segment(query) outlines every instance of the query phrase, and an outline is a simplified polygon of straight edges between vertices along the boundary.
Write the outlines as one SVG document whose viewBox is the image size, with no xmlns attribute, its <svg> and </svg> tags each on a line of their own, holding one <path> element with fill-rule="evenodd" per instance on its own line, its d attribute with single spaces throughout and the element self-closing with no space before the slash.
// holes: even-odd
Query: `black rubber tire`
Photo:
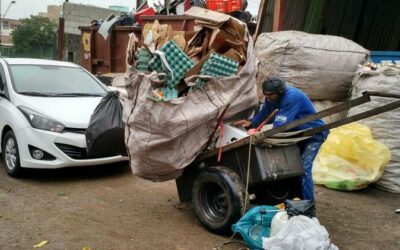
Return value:
<svg viewBox="0 0 400 250">
<path fill-rule="evenodd" d="M 194 181 L 192 192 L 192 202 L 194 210 L 201 224 L 210 232 L 218 234 L 226 235 L 231 233 L 231 225 L 237 222 L 241 218 L 245 204 L 245 187 L 239 176 L 233 171 L 225 167 L 218 167 L 207 168 L 201 171 Z"/>
<path fill-rule="evenodd" d="M 2 150 L 3 160 L 6 171 L 10 176 L 15 177 L 19 177 L 21 176 L 23 171 L 20 164 L 20 159 L 18 145 L 17 140 L 13 131 L 11 130 L 5 134 L 2 144 Z M 12 141 L 14 143 L 15 153 L 15 157 L 16 157 L 15 161 L 15 165 L 13 167 L 7 160 L 7 152 L 6 145 L 8 141 Z"/>
</svg>

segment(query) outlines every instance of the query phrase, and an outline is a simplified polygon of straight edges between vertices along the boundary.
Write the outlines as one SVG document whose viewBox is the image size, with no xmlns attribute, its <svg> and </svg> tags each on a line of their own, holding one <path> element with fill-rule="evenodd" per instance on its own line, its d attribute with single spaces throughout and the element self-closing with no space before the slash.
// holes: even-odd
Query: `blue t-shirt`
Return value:
<svg viewBox="0 0 400 250">
<path fill-rule="evenodd" d="M 253 128 L 257 127 L 260 123 L 266 119 L 266 117 L 276 109 L 279 110 L 276 115 L 274 120 L 272 122 L 274 128 L 294 121 L 316 113 L 316 111 L 310 99 L 303 92 L 296 88 L 292 86 L 286 86 L 283 94 L 280 99 L 274 102 L 269 102 L 265 98 L 265 102 L 260 111 L 250 120 Z M 318 119 L 299 126 L 292 130 L 301 130 L 311 128 L 319 127 L 325 124 L 321 119 Z M 329 131 L 325 131 L 320 134 L 313 136 L 316 137 L 322 136 L 324 140 L 328 132 Z"/>
</svg>

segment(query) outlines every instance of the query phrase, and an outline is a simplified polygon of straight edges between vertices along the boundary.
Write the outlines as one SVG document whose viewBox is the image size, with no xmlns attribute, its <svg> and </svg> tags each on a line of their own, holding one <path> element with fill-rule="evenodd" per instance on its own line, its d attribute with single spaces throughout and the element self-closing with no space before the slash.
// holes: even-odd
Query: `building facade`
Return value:
<svg viewBox="0 0 400 250">
<path fill-rule="evenodd" d="M 5 18 L 7 19 L 1 19 L 0 26 L 1 24 L 0 33 L 0 45 L 3 46 L 8 46 L 10 47 L 14 45 L 11 34 L 14 29 L 21 23 L 19 20 L 9 19 Z"/>
</svg>

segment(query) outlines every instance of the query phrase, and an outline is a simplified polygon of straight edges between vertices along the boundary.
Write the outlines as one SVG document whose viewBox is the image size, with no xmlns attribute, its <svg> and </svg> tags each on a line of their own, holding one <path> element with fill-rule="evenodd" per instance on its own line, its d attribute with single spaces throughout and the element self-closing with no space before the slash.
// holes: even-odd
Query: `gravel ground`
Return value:
<svg viewBox="0 0 400 250">
<path fill-rule="evenodd" d="M 227 240 L 229 238 L 211 234 L 202 228 L 194 214 L 189 203 L 179 204 L 175 182 L 152 183 L 133 176 L 127 164 L 118 164 L 96 167 L 75 168 L 56 170 L 31 170 L 23 179 L 15 179 L 7 176 L 0 162 L 0 249 L 31 249 L 36 244 L 45 240 L 49 242 L 40 249 L 82 249 L 86 247 L 92 249 L 210 249 L 214 246 Z M 393 212 L 400 207 L 400 194 L 393 194 L 370 188 L 356 192 L 340 192 L 317 186 L 316 190 L 317 204 L 317 214 L 321 224 L 325 226 L 330 234 L 332 242 L 342 249 L 400 249 L 400 215 Z M 238 245 L 228 245 L 225 249 L 240 249 Z"/>
</svg>

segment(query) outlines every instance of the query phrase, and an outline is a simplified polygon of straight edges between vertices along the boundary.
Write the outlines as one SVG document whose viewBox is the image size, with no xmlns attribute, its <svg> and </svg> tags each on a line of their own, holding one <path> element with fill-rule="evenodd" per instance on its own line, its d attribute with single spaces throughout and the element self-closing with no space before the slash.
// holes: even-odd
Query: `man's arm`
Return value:
<svg viewBox="0 0 400 250">
<path fill-rule="evenodd" d="M 270 110 L 269 105 L 265 102 L 262 106 L 262 108 L 254 115 L 252 119 L 250 119 L 251 125 L 252 128 L 256 128 L 261 122 L 265 120 L 265 119 L 269 114 L 270 113 L 269 110 Z"/>
<path fill-rule="evenodd" d="M 273 128 L 278 127 L 291 122 L 295 120 L 296 114 L 300 111 L 301 103 L 301 102 L 290 100 L 289 100 L 282 103 L 277 114 L 273 123 Z"/>
</svg>

